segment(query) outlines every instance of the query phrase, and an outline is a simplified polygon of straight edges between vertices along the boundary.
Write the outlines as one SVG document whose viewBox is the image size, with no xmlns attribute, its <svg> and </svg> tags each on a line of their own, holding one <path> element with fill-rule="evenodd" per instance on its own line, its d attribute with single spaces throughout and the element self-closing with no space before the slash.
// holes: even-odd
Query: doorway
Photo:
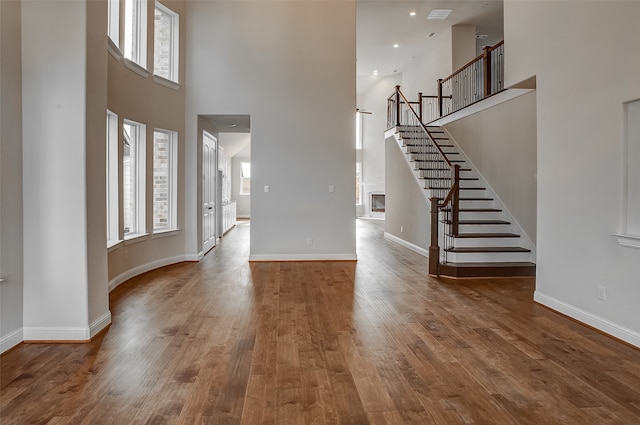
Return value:
<svg viewBox="0 0 640 425">
<path fill-rule="evenodd" d="M 203 131 L 203 148 L 202 163 L 203 183 L 202 210 L 203 250 L 204 255 L 216 245 L 216 195 L 217 161 L 217 139 L 206 131 Z"/>
</svg>

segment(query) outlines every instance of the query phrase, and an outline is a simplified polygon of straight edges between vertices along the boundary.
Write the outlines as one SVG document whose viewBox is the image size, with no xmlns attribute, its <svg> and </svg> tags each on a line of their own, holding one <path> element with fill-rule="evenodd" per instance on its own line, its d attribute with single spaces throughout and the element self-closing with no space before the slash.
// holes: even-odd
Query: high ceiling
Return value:
<svg viewBox="0 0 640 425">
<path fill-rule="evenodd" d="M 478 48 L 489 45 L 493 45 L 503 39 L 503 0 L 430 0 L 422 1 L 384 0 L 357 0 L 357 31 L 356 35 L 357 75 L 358 94 L 365 92 L 381 78 L 402 72 L 411 62 L 430 53 L 430 47 L 445 30 L 454 25 L 475 25 L 478 36 L 487 36 L 476 40 Z M 450 15 L 444 20 L 425 19 L 433 9 L 452 9 Z M 427 37 L 431 33 L 436 33 L 432 38 Z M 374 70 L 378 71 L 377 76 L 372 75 Z M 415 16 L 410 16 L 410 12 L 416 12 Z"/>
<path fill-rule="evenodd" d="M 428 54 L 437 37 L 441 36 L 448 27 L 455 25 L 474 25 L 478 36 L 477 43 L 478 50 L 487 45 L 493 45 L 503 39 L 503 0 L 433 0 L 415 1 L 393 0 L 357 0 L 356 26 L 357 85 L 358 93 L 365 92 L 382 78 L 400 73 L 414 61 Z M 213 123 L 220 132 L 237 133 L 250 133 L 250 117 L 246 115 L 210 115 L 206 118 Z M 425 18 L 434 9 L 452 9 L 450 15 L 445 20 L 431 20 Z M 411 11 L 416 12 L 414 17 L 409 15 Z M 377 70 L 377 76 L 373 75 L 373 70 Z M 431 33 L 436 33 L 431 37 L 427 37 Z"/>
</svg>

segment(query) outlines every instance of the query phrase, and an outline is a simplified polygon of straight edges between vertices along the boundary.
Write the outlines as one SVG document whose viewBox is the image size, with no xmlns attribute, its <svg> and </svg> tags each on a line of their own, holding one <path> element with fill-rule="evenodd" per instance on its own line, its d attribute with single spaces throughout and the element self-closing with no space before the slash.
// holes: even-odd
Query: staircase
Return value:
<svg viewBox="0 0 640 425">
<path fill-rule="evenodd" d="M 480 175 L 473 170 L 469 162 L 449 137 L 444 128 L 439 127 L 415 125 L 400 125 L 395 127 L 393 134 L 427 199 L 436 198 L 442 201 L 451 188 L 452 184 L 450 167 L 447 163 L 460 165 L 459 202 L 459 212 L 458 231 L 453 230 L 451 206 L 440 209 L 439 218 L 439 231 L 440 261 L 438 274 L 453 277 L 492 277 L 515 276 L 535 276 L 535 265 L 532 261 L 535 257 L 533 244 L 522 232 L 487 184 L 483 180 Z"/>
</svg>

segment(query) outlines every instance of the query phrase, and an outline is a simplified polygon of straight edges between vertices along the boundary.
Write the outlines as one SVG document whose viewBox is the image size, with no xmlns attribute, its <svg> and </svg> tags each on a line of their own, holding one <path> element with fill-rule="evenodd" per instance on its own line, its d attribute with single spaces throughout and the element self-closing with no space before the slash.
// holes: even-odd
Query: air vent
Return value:
<svg viewBox="0 0 640 425">
<path fill-rule="evenodd" d="M 429 14 L 426 19 L 432 19 L 443 20 L 447 18 L 452 11 L 452 9 L 433 9 Z"/>
</svg>

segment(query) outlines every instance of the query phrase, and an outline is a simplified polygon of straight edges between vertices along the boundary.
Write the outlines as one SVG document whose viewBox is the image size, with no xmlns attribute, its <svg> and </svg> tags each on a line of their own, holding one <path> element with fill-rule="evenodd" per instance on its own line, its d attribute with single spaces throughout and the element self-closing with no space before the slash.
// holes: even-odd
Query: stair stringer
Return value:
<svg viewBox="0 0 640 425">
<path fill-rule="evenodd" d="M 523 259 L 522 253 L 516 254 L 518 258 L 514 260 L 509 260 L 510 254 L 501 255 L 499 261 L 528 261 L 535 264 L 536 254 L 535 245 L 532 240 L 515 219 L 508 209 L 497 194 L 484 178 L 450 134 L 444 127 L 439 127 L 444 131 L 448 138 L 450 143 L 458 153 L 457 159 L 463 159 L 471 170 L 466 172 L 468 176 L 478 178 L 477 181 L 464 183 L 467 187 L 484 187 L 485 189 L 482 194 L 487 197 L 494 198 L 491 202 L 491 208 L 497 208 L 501 210 L 498 214 L 499 219 L 510 222 L 506 227 L 506 231 L 520 235 L 518 244 L 523 247 L 531 250 L 526 256 L 526 260 Z M 421 181 L 423 181 L 412 165 L 413 162 L 403 149 L 404 142 L 400 136 L 398 127 L 387 130 L 385 133 L 385 140 L 394 142 L 402 152 L 407 164 L 413 172 L 414 180 L 421 190 L 429 206 L 432 194 L 430 189 L 424 187 Z M 471 261 L 491 262 L 496 254 L 475 254 L 476 259 Z M 458 262 L 456 253 L 446 253 L 446 261 L 455 263 Z M 443 230 L 439 234 L 440 246 L 445 247 Z M 461 262 L 469 261 L 469 254 L 464 254 L 460 256 L 466 259 Z M 444 250 L 441 250 L 441 261 L 445 262 L 445 255 Z"/>
<path fill-rule="evenodd" d="M 516 233 L 520 235 L 520 245 L 525 248 L 530 249 L 529 261 L 536 264 L 536 246 L 531 238 L 511 213 L 498 194 L 479 171 L 475 165 L 445 127 L 439 127 L 444 131 L 448 138 L 450 143 L 454 145 L 455 149 L 459 152 L 460 158 L 465 160 L 469 168 L 471 168 L 471 174 L 479 179 L 474 185 L 481 186 L 486 188 L 484 194 L 494 199 L 494 208 L 498 208 L 502 210 L 500 214 L 502 219 L 511 223 L 509 227 L 512 233 Z"/>
</svg>

